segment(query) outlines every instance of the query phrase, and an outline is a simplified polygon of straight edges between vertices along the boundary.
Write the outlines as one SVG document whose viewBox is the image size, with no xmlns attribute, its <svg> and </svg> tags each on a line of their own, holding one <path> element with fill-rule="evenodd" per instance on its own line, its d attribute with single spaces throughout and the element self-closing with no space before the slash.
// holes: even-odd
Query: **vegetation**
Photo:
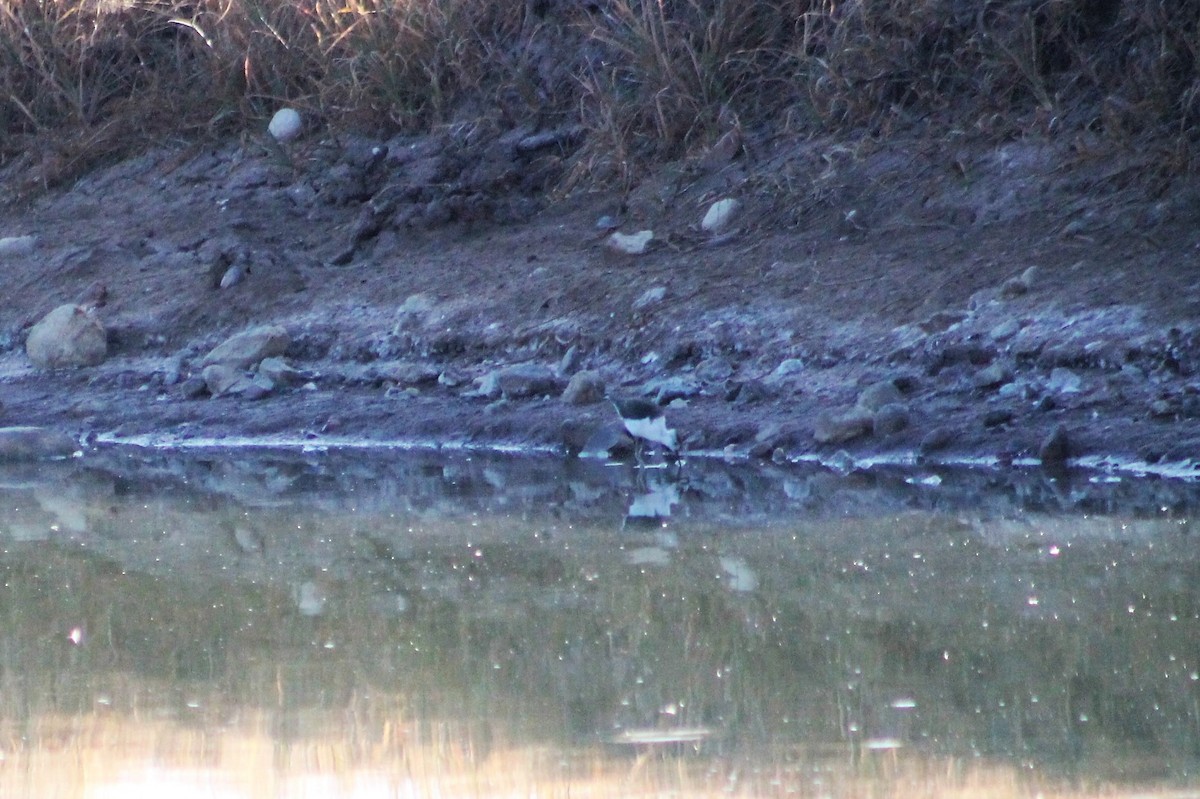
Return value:
<svg viewBox="0 0 1200 799">
<path fill-rule="evenodd" d="M 646 159 L 676 156 L 709 144 L 732 126 L 806 133 L 833 130 L 878 136 L 906 130 L 934 134 L 956 132 L 1001 139 L 1036 132 L 1120 143 L 1148 139 L 1188 149 L 1200 103 L 1200 1 L 1152 3 L 1086 0 L 531 0 L 496 4 L 485 0 L 2 0 L 0 9 L 0 158 L 22 155 L 90 163 L 154 137 L 221 133 L 255 126 L 286 101 L 331 127 L 418 130 L 445 123 L 582 124 L 588 132 L 579 162 L 604 175 Z"/>
</svg>

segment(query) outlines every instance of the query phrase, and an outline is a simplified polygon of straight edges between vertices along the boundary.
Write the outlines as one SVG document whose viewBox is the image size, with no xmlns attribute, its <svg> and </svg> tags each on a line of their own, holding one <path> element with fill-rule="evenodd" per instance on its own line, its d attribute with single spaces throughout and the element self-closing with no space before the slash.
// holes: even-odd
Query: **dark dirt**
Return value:
<svg viewBox="0 0 1200 799">
<path fill-rule="evenodd" d="M 707 157 L 669 165 L 627 192 L 560 192 L 563 137 L 526 151 L 519 136 L 451 130 L 423 138 L 300 140 L 283 155 L 260 140 L 168 146 L 86 176 L 67 189 L 14 199 L 0 211 L 0 236 L 36 235 L 33 254 L 5 257 L 0 274 L 0 425 L 45 425 L 80 435 L 206 437 L 261 436 L 576 446 L 616 420 L 608 403 L 567 404 L 560 392 L 578 370 L 598 371 L 611 393 L 659 398 L 688 449 L 780 458 L 839 452 L 1009 459 L 1036 456 L 1056 429 L 1065 430 L 1067 455 L 1188 463 L 1200 452 L 1200 195 L 1189 176 L 1171 178 L 1148 156 L 1035 140 L 996 145 L 920 141 L 854 142 L 751 136 L 733 161 Z M 197 390 L 200 357 L 231 334 L 265 323 L 283 324 L 292 338 L 285 357 L 305 378 L 256 399 Z M 100 366 L 46 372 L 33 368 L 22 347 L 30 325 L 59 304 L 75 301 L 97 281 L 107 287 L 108 303 L 95 311 L 108 329 L 109 355 Z M 607 214 L 626 232 L 653 229 L 652 251 L 635 257 L 609 251 L 596 221 Z M 554 379 L 500 393 L 486 378 L 510 365 L 546 366 Z M 725 196 L 743 201 L 732 233 L 706 234 L 698 225 L 710 203 Z M 882 381 L 897 387 L 886 411 L 851 413 L 863 390 Z M 246 270 L 234 286 L 217 287 L 230 265 Z M 25 185 L 24 175 L 0 173 L 10 188 Z"/>
</svg>

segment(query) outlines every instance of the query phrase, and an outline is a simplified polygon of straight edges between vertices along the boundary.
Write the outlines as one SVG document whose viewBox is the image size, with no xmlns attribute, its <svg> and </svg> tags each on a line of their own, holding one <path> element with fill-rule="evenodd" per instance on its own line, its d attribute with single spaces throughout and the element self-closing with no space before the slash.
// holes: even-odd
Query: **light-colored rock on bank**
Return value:
<svg viewBox="0 0 1200 799">
<path fill-rule="evenodd" d="M 81 306 L 66 303 L 54 309 L 32 327 L 26 341 L 26 352 L 31 361 L 40 368 L 54 368 L 74 366 L 93 366 L 103 361 L 107 354 L 107 333 L 98 319 Z"/>
</svg>

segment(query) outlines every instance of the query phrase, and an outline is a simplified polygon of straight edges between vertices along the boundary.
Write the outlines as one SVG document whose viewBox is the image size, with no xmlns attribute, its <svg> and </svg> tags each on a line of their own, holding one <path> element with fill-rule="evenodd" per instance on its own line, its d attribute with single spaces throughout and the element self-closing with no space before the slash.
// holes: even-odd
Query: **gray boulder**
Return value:
<svg viewBox="0 0 1200 799">
<path fill-rule="evenodd" d="M 264 325 L 238 333 L 224 341 L 207 354 L 200 363 L 201 367 L 218 364 L 225 365 L 237 369 L 245 369 L 269 357 L 283 355 L 290 343 L 291 339 L 286 329 L 279 325 Z"/>
<path fill-rule="evenodd" d="M 54 368 L 74 366 L 91 366 L 102 362 L 107 354 L 107 335 L 103 326 L 97 318 L 82 307 L 74 304 L 66 304 L 53 309 L 31 329 L 26 341 L 26 352 L 31 361 L 37 366 L 43 368 Z"/>
</svg>

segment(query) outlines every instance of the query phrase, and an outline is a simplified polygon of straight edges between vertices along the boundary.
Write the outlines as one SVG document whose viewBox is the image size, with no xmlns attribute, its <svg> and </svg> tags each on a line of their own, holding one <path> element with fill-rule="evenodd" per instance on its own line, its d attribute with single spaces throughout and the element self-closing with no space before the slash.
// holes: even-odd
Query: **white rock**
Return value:
<svg viewBox="0 0 1200 799">
<path fill-rule="evenodd" d="M 607 245 L 610 249 L 623 254 L 636 255 L 645 253 L 654 236 L 653 230 L 644 230 L 633 234 L 626 234 L 615 232 L 605 239 Z"/>
<path fill-rule="evenodd" d="M 26 352 L 32 363 L 43 368 L 54 368 L 70 366 L 91 366 L 103 361 L 107 353 L 107 336 L 103 325 L 90 313 L 79 305 L 65 304 L 51 311 L 31 329 L 26 341 Z"/>
<path fill-rule="evenodd" d="M 664 286 L 657 286 L 647 289 L 633 304 L 634 310 L 643 310 L 651 306 L 659 303 L 665 298 L 666 290 Z"/>
<path fill-rule="evenodd" d="M 302 121 L 299 113 L 294 109 L 286 107 L 278 110 L 271 119 L 268 128 L 269 133 L 278 141 L 282 143 L 295 139 L 300 133 L 302 129 Z"/>
<path fill-rule="evenodd" d="M 33 252 L 36 245 L 36 238 L 30 234 L 24 236 L 8 237 L 0 238 L 0 257 L 18 257 L 27 255 Z"/>
<path fill-rule="evenodd" d="M 713 203 L 709 208 L 701 223 L 702 230 L 709 233 L 719 233 L 727 229 L 741 208 L 741 202 L 732 198 L 726 198 Z"/>
</svg>

